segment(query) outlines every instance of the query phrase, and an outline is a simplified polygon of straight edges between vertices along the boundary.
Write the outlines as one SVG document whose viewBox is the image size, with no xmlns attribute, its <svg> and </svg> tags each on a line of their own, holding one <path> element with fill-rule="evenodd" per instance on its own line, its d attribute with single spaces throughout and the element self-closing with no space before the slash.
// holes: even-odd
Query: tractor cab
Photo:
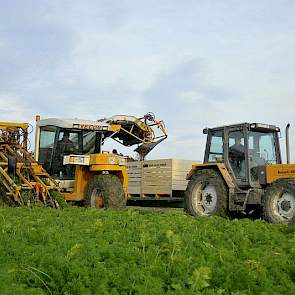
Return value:
<svg viewBox="0 0 295 295">
<path fill-rule="evenodd" d="M 64 165 L 64 157 L 70 155 L 88 155 L 101 152 L 101 147 L 104 136 L 104 134 L 111 131 L 111 126 L 100 122 L 64 119 L 45 119 L 37 122 L 38 126 L 38 131 L 36 138 L 36 146 L 35 148 L 36 158 L 51 175 L 59 179 L 74 179 L 75 173 L 75 167 L 72 165 Z"/>
<path fill-rule="evenodd" d="M 207 134 L 207 140 L 204 163 L 213 163 L 215 162 L 224 163 L 227 169 L 236 183 L 238 187 L 244 188 L 255 187 L 260 187 L 264 173 L 265 166 L 271 164 L 281 164 L 281 157 L 278 134 L 280 130 L 278 127 L 270 125 L 257 123 L 244 123 L 239 124 L 207 129 L 204 129 L 202 133 Z"/>
</svg>

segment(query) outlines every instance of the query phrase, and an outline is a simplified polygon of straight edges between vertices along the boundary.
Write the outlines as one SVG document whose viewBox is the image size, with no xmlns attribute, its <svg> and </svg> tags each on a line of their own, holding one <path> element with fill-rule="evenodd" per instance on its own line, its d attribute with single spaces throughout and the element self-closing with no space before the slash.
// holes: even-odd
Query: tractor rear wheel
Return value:
<svg viewBox="0 0 295 295">
<path fill-rule="evenodd" d="M 188 184 L 187 189 L 185 193 L 185 210 L 192 215 L 197 216 L 206 216 L 217 215 L 225 217 L 228 213 L 228 194 L 226 186 L 222 178 L 219 173 L 213 170 L 204 169 L 198 172 L 194 175 L 192 177 Z"/>
<path fill-rule="evenodd" d="M 116 175 L 110 174 L 103 174 L 99 175 L 95 175 L 89 182 L 86 194 L 86 204 L 91 207 L 99 209 L 102 208 L 124 208 L 126 205 L 126 200 L 125 195 L 122 184 L 120 180 Z"/>
<path fill-rule="evenodd" d="M 265 220 L 272 223 L 289 223 L 295 219 L 295 183 L 290 181 L 280 181 L 271 185 L 267 188 L 264 195 L 262 199 L 262 215 Z"/>
</svg>

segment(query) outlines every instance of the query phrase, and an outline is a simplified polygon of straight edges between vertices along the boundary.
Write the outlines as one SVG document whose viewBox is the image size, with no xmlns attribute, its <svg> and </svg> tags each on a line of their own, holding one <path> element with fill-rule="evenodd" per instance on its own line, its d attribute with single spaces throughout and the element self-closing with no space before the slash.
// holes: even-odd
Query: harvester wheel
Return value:
<svg viewBox="0 0 295 295">
<path fill-rule="evenodd" d="M 191 180 L 189 181 L 187 189 L 185 193 L 185 210 L 190 214 L 196 216 L 207 216 L 218 215 L 223 217 L 227 216 L 228 210 L 228 195 L 227 188 L 224 182 L 219 173 L 213 170 L 206 169 L 197 172 L 196 174 L 192 176 Z"/>
<path fill-rule="evenodd" d="M 291 181 L 280 181 L 276 183 L 269 186 L 266 190 L 264 195 L 262 199 L 262 217 L 267 221 L 273 223 L 288 223 L 292 222 L 295 218 L 295 183 Z"/>
<path fill-rule="evenodd" d="M 126 205 L 126 200 L 125 195 L 122 184 L 120 180 L 116 175 L 108 174 L 103 174 L 99 175 L 95 175 L 89 182 L 86 194 L 86 204 L 91 207 L 100 209 L 101 208 L 124 208 Z"/>
</svg>

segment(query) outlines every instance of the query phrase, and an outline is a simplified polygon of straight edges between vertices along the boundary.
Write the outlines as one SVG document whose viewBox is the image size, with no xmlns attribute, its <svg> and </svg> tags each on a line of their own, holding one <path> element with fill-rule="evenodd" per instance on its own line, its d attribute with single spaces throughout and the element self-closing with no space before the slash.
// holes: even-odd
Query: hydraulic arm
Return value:
<svg viewBox="0 0 295 295">
<path fill-rule="evenodd" d="M 147 113 L 147 114 L 139 118 L 132 116 L 117 115 L 107 119 L 100 120 L 101 122 L 105 122 L 113 127 L 113 132 L 109 134 L 109 138 L 110 137 L 117 141 L 125 146 L 132 146 L 138 144 L 138 146 L 135 150 L 140 156 L 143 160 L 146 156 L 154 147 L 167 138 L 167 132 L 163 121 L 158 121 L 153 113 Z"/>
</svg>

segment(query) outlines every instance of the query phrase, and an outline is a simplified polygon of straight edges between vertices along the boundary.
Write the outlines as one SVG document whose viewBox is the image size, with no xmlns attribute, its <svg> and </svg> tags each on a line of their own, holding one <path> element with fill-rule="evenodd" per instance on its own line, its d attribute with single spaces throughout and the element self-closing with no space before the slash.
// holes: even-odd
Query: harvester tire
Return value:
<svg viewBox="0 0 295 295">
<path fill-rule="evenodd" d="M 262 218 L 267 221 L 273 223 L 290 223 L 294 221 L 295 217 L 295 181 L 282 180 L 275 183 L 266 188 L 265 193 L 262 198 Z"/>
<path fill-rule="evenodd" d="M 125 195 L 122 184 L 120 180 L 116 175 L 110 174 L 103 174 L 99 175 L 95 175 L 90 181 L 87 188 L 86 197 L 86 205 L 97 209 L 104 208 L 124 208 L 126 205 L 126 200 Z"/>
<path fill-rule="evenodd" d="M 218 172 L 213 170 L 206 169 L 199 171 L 189 180 L 187 189 L 185 193 L 185 211 L 194 216 L 209 216 L 216 215 L 224 217 L 228 216 L 228 191 L 226 186 L 222 178 Z"/>
</svg>

